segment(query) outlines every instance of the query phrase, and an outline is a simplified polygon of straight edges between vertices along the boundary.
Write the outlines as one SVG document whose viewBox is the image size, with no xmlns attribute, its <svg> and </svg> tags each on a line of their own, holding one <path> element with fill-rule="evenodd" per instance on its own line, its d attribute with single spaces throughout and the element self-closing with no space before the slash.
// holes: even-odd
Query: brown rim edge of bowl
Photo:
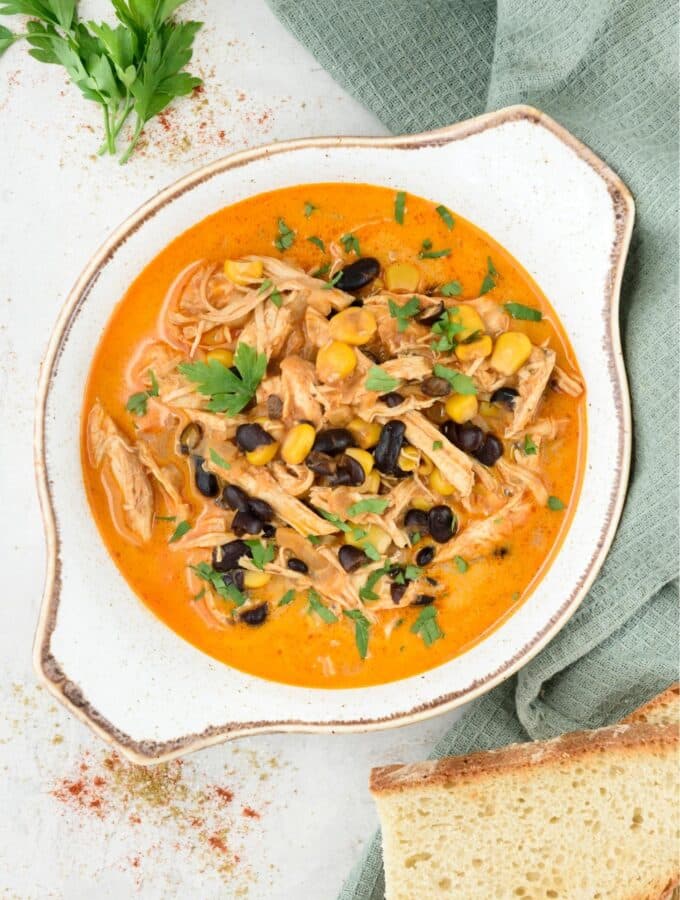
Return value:
<svg viewBox="0 0 680 900">
<path fill-rule="evenodd" d="M 549 116 L 530 106 L 516 105 L 436 130 L 413 135 L 378 138 L 331 137 L 298 139 L 233 153 L 180 178 L 141 206 L 112 233 L 85 267 L 69 293 L 57 321 L 42 363 L 37 397 L 34 444 L 36 478 L 47 547 L 47 561 L 44 592 L 34 641 L 33 659 L 38 678 L 67 709 L 131 762 L 145 765 L 156 764 L 237 737 L 279 732 L 327 733 L 371 731 L 415 723 L 447 711 L 479 697 L 509 677 L 544 648 L 575 612 L 597 575 L 612 542 L 622 512 L 629 475 L 632 438 L 630 400 L 621 344 L 618 313 L 622 277 L 632 231 L 635 211 L 633 198 L 625 184 L 597 155 Z M 614 390 L 619 428 L 616 466 L 617 482 L 610 498 L 607 517 L 587 569 L 569 598 L 532 641 L 494 672 L 460 690 L 411 709 L 384 717 L 340 722 L 268 721 L 211 726 L 202 732 L 163 742 L 137 741 L 120 731 L 90 704 L 78 686 L 69 680 L 50 651 L 50 641 L 56 622 L 61 586 L 58 533 L 48 479 L 45 452 L 45 412 L 53 374 L 72 323 L 102 269 L 128 237 L 165 205 L 188 190 L 226 170 L 272 155 L 308 148 L 371 147 L 410 149 L 450 143 L 513 121 L 526 120 L 547 129 L 596 172 L 605 183 L 611 196 L 616 225 L 603 309 L 609 339 L 606 347 Z"/>
</svg>

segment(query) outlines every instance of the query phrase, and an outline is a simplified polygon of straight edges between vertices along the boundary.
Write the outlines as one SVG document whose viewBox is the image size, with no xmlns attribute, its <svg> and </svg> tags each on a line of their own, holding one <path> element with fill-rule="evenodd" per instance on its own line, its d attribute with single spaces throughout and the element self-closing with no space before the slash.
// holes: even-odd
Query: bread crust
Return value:
<svg viewBox="0 0 680 900">
<path fill-rule="evenodd" d="M 680 681 L 670 685 L 667 689 L 636 709 L 622 720 L 622 723 L 630 724 L 647 723 L 656 719 L 665 712 L 672 712 L 674 707 L 680 708 Z"/>
<path fill-rule="evenodd" d="M 485 781 L 501 772 L 529 770 L 535 767 L 612 751 L 629 755 L 654 748 L 662 754 L 676 754 L 680 745 L 680 731 L 675 725 L 661 726 L 642 724 L 621 724 L 596 730 L 570 733 L 548 741 L 509 745 L 500 749 L 406 765 L 393 765 L 372 769 L 369 789 L 375 795 L 427 786 L 444 786 L 453 782 Z"/>
</svg>

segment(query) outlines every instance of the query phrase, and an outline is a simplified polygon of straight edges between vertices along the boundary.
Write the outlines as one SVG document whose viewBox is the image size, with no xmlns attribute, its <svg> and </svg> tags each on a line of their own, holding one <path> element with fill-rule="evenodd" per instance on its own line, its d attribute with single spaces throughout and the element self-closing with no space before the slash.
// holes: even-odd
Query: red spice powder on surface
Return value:
<svg viewBox="0 0 680 900">
<path fill-rule="evenodd" d="M 260 814 L 256 811 L 250 807 L 243 807 L 242 811 L 242 815 L 247 818 L 255 818 L 260 819 Z"/>
</svg>

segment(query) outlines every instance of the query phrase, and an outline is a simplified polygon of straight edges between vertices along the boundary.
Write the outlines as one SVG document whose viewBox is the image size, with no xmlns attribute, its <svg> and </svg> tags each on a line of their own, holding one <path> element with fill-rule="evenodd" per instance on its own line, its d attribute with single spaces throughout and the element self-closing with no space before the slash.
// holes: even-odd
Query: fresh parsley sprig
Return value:
<svg viewBox="0 0 680 900">
<path fill-rule="evenodd" d="M 397 329 L 399 333 L 403 333 L 407 328 L 412 318 L 420 312 L 420 302 L 418 298 L 414 296 L 401 306 L 392 299 L 388 299 L 389 315 L 397 320 Z"/>
<path fill-rule="evenodd" d="M 148 372 L 151 383 L 150 389 L 132 394 L 129 398 L 126 404 L 126 409 L 133 414 L 139 416 L 146 415 L 148 398 L 159 396 L 159 386 L 153 371 L 149 370 Z"/>
<path fill-rule="evenodd" d="M 213 412 L 226 412 L 228 416 L 235 416 L 248 404 L 254 395 L 265 373 L 267 365 L 267 358 L 265 354 L 259 354 L 256 349 L 244 343 L 239 343 L 234 358 L 234 365 L 238 374 L 217 360 L 212 359 L 208 362 L 181 363 L 178 368 L 181 374 L 196 384 L 199 392 L 210 397 L 208 409 Z"/>
<path fill-rule="evenodd" d="M 422 639 L 426 647 L 430 647 L 435 641 L 444 637 L 444 635 L 437 621 L 437 608 L 431 605 L 424 608 L 411 627 L 411 632 L 419 635 Z"/>
</svg>

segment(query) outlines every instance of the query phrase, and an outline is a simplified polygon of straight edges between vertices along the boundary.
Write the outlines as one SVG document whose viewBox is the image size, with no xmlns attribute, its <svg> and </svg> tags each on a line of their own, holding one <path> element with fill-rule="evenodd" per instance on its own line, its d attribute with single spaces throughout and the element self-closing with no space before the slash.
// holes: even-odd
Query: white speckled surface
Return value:
<svg viewBox="0 0 680 900">
<path fill-rule="evenodd" d="M 34 395 L 41 357 L 64 297 L 87 258 L 118 223 L 156 190 L 196 167 L 227 152 L 273 140 L 317 134 L 382 134 L 382 126 L 343 93 L 279 25 L 262 0 L 191 2 L 187 12 L 210 23 L 197 39 L 207 89 L 200 102 L 188 101 L 169 117 L 170 132 L 154 124 L 145 153 L 122 170 L 114 161 L 94 159 L 99 133 L 98 110 L 89 108 L 56 68 L 35 64 L 18 45 L 0 60 L 0 110 L 2 114 L 0 201 L 2 287 L 0 291 L 0 410 L 5 426 L 0 437 L 0 495 L 4 504 L 0 548 L 4 585 L 0 617 L 0 896 L 4 898 L 187 898 L 332 898 L 376 819 L 365 785 L 370 765 L 421 758 L 454 718 L 455 713 L 418 726 L 373 735 L 256 737 L 204 751 L 149 786 L 128 770 L 111 772 L 104 764 L 106 748 L 37 686 L 31 663 L 31 643 L 43 584 L 44 544 L 33 479 L 31 446 Z M 104 2 L 82 2 L 83 14 L 100 17 L 108 5 Z M 222 802 L 212 789 L 215 783 L 233 792 L 233 800 Z M 260 813 L 260 819 L 243 816 L 244 805 Z M 73 782 L 82 793 L 70 793 L 63 779 Z"/>
</svg>

